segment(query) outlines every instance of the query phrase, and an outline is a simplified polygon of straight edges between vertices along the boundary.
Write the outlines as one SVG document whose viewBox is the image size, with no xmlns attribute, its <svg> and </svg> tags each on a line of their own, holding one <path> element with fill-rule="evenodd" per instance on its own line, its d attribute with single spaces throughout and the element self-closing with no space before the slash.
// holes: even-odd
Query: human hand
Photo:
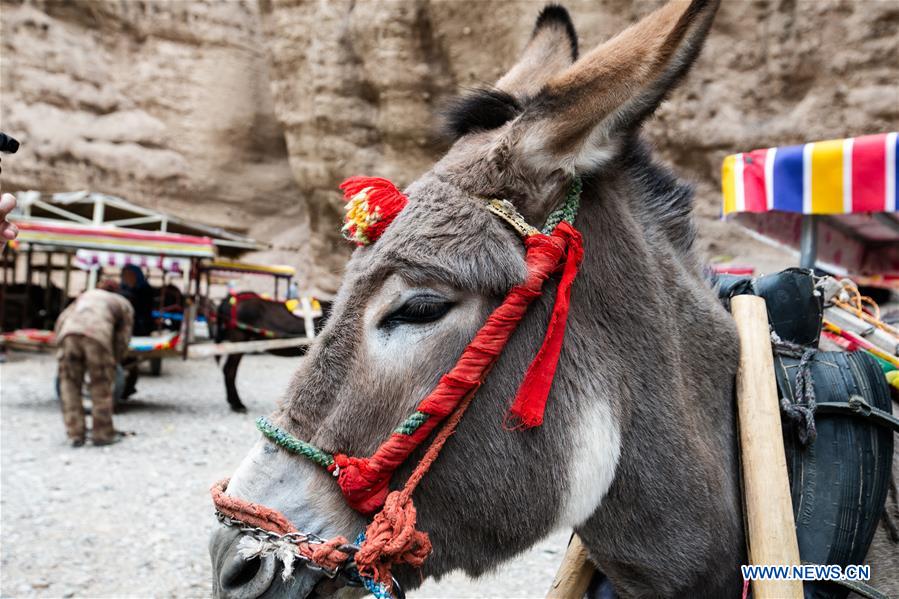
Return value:
<svg viewBox="0 0 899 599">
<path fill-rule="evenodd" d="M 16 207 L 16 198 L 11 194 L 3 194 L 0 200 L 0 237 L 4 242 L 8 240 L 14 240 L 18 233 L 18 229 L 15 224 L 11 223 L 6 220 L 7 215 Z"/>
</svg>

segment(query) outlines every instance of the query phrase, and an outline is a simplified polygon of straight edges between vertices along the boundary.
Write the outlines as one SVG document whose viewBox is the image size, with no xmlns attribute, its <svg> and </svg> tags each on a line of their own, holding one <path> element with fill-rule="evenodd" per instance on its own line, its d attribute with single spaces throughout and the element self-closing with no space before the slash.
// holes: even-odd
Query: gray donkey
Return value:
<svg viewBox="0 0 899 599">
<path fill-rule="evenodd" d="M 585 258 L 573 289 L 567 333 L 542 426 L 524 431 L 506 431 L 503 417 L 546 330 L 555 284 L 535 301 L 441 455 L 414 495 L 420 529 L 429 533 L 434 550 L 421 572 L 399 569 L 395 575 L 407 588 L 459 568 L 476 577 L 528 548 L 558 527 L 574 528 L 621 597 L 737 597 L 742 589 L 739 564 L 746 563 L 732 397 L 739 345 L 733 322 L 704 280 L 695 250 L 690 188 L 653 160 L 638 138 L 638 130 L 695 61 L 717 10 L 717 0 L 671 2 L 579 59 L 575 32 L 566 10 L 552 5 L 543 11 L 519 62 L 490 89 L 471 93 L 454 104 L 446 121 L 455 142 L 444 158 L 405 190 L 410 202 L 377 242 L 354 252 L 328 323 L 295 375 L 273 419 L 281 428 L 326 450 L 367 456 L 408 416 L 448 370 L 507 291 L 526 277 L 522 242 L 507 224 L 485 209 L 487 198 L 508 198 L 532 224 L 539 224 L 561 203 L 574 177 L 583 178 L 582 206 L 574 225 L 583 233 Z M 348 507 L 329 473 L 262 439 L 234 474 L 227 493 L 280 510 L 302 531 L 354 539 L 368 521 Z M 220 528 L 210 542 L 218 597 L 312 596 L 322 575 L 302 567 L 285 583 L 271 559 L 244 561 L 237 553 L 239 531 Z M 415 454 L 392 481 L 400 486 L 416 461 Z"/>
</svg>

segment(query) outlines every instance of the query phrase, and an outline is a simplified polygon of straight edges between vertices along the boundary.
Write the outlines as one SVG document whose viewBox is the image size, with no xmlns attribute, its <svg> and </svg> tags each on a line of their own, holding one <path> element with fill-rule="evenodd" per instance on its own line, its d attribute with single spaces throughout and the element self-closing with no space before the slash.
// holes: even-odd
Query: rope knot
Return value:
<svg viewBox="0 0 899 599">
<path fill-rule="evenodd" d="M 815 421 L 816 401 L 816 395 L 811 372 L 811 366 L 816 354 L 816 350 L 780 338 L 772 332 L 772 342 L 777 353 L 800 360 L 796 369 L 794 402 L 783 396 L 780 400 L 781 411 L 797 426 L 798 437 L 802 445 L 807 445 L 815 441 L 817 434 Z"/>
<path fill-rule="evenodd" d="M 334 458 L 338 473 L 337 482 L 348 504 L 354 509 L 364 514 L 370 514 L 374 512 L 384 503 L 389 491 L 388 485 L 393 471 L 385 472 L 372 466 L 371 459 L 337 454 Z"/>
<path fill-rule="evenodd" d="M 350 558 L 349 554 L 339 549 L 349 543 L 346 538 L 339 536 L 319 544 L 310 545 L 311 551 L 311 559 L 313 563 L 324 567 L 329 570 L 334 570 L 343 564 Z"/>
<path fill-rule="evenodd" d="M 360 574 L 373 578 L 377 582 L 390 585 L 392 580 L 391 569 L 394 564 L 407 564 L 415 568 L 420 568 L 431 551 L 431 543 L 427 534 L 416 529 L 417 513 L 409 493 L 402 491 L 393 491 L 388 495 L 383 508 L 375 517 L 365 532 L 365 541 L 354 557 Z"/>
</svg>

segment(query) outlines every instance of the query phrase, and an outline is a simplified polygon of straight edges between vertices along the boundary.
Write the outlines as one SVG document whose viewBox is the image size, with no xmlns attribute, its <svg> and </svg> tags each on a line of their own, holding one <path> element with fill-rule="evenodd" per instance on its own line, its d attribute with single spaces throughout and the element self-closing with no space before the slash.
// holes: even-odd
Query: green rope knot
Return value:
<svg viewBox="0 0 899 599">
<path fill-rule="evenodd" d="M 333 455 L 322 450 L 307 442 L 300 440 L 274 425 L 266 417 L 261 417 L 256 420 L 256 427 L 262 434 L 275 444 L 291 452 L 302 456 L 322 467 L 329 468 L 334 464 L 334 459 Z"/>
<path fill-rule="evenodd" d="M 560 207 L 550 213 L 541 231 L 544 234 L 549 235 L 561 221 L 567 222 L 573 226 L 576 217 L 579 209 L 580 199 L 583 186 L 582 181 L 580 177 L 575 177 L 572 182 L 565 199 Z"/>
</svg>

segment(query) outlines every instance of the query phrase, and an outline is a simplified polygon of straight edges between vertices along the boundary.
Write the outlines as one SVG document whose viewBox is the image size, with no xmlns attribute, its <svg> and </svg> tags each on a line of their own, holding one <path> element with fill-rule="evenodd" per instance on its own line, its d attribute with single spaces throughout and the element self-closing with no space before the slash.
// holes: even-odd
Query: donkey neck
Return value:
<svg viewBox="0 0 899 599">
<path fill-rule="evenodd" d="M 654 205 L 683 195 L 680 183 L 642 154 L 625 158 L 613 176 L 587 180 L 578 225 L 585 237 L 585 260 L 573 295 L 571 332 L 601 354 L 586 357 L 593 369 L 561 375 L 601 377 L 620 428 L 621 452 L 614 481 L 599 508 L 578 529 L 599 564 L 625 596 L 653 591 L 667 597 L 717 590 L 737 593 L 740 583 L 732 578 L 744 550 L 739 502 L 732 399 L 738 344 L 733 324 L 694 265 L 698 263 L 685 236 L 691 233 L 689 205 L 679 221 L 673 216 L 677 211 Z"/>
</svg>

